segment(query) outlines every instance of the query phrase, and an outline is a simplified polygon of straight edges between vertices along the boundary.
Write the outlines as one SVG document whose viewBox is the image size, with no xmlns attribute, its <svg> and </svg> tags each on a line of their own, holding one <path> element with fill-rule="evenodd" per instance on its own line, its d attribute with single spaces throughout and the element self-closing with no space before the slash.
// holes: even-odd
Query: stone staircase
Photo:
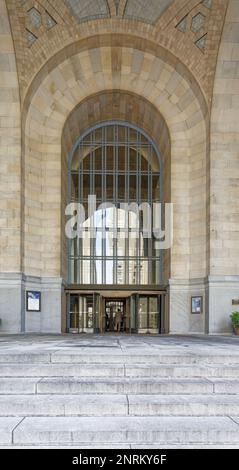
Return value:
<svg viewBox="0 0 239 470">
<path fill-rule="evenodd" d="M 221 448 L 225 447 L 239 448 L 239 355 L 217 354 L 154 354 L 119 351 L 101 354 L 79 352 L 74 349 L 74 353 L 58 351 L 48 353 L 0 354 L 0 447 L 22 447 L 125 448 Z"/>
</svg>

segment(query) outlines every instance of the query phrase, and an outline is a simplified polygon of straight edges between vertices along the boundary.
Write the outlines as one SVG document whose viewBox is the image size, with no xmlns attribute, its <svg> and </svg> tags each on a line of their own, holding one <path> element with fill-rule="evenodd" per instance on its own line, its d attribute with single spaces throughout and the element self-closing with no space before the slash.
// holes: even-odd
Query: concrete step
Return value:
<svg viewBox="0 0 239 470">
<path fill-rule="evenodd" d="M 156 395 L 76 395 L 32 395 L 28 396 L 16 395 L 11 397 L 4 396 L 0 396 L 0 416 L 7 417 L 50 416 L 54 417 L 69 416 L 110 416 L 114 417 L 119 416 L 180 416 L 184 417 L 199 416 L 239 416 L 239 397 L 219 395 L 194 396 L 182 395 Z"/>
<path fill-rule="evenodd" d="M 15 395 L 13 396 L 0 396 L 0 416 L 5 417 L 17 416 L 21 417 L 32 416 L 115 416 L 128 416 L 128 400 L 126 395 L 83 395 L 79 396 L 49 395 Z"/>
<path fill-rule="evenodd" d="M 215 449 L 219 450 L 228 449 L 232 450 L 239 449 L 239 444 L 230 445 L 216 444 L 207 445 L 203 443 L 200 445 L 196 444 L 188 445 L 181 444 L 177 445 L 174 444 L 170 445 L 156 444 L 156 445 L 122 444 L 113 443 L 115 444 L 100 443 L 98 444 L 85 443 L 84 445 L 77 445 L 77 450 L 88 450 L 101 449 L 126 449 L 143 449 L 144 451 L 145 448 L 150 449 L 164 450 L 169 449 L 179 450 L 186 449 L 190 450 L 197 449 L 206 449 L 210 450 Z M 51 445 L 23 445 L 0 445 L 0 450 L 38 450 L 47 449 L 52 450 L 56 448 L 55 444 Z M 57 449 L 68 449 L 66 450 L 76 449 L 75 445 L 64 444 L 66 445 L 57 445 Z"/>
<path fill-rule="evenodd" d="M 136 416 L 186 416 L 190 417 L 207 416 L 239 416 L 239 396 L 215 395 L 206 395 L 202 396 L 184 395 L 135 395 L 137 396 L 128 395 L 128 403 L 129 415 Z"/>
<path fill-rule="evenodd" d="M 210 378 L 212 379 L 194 378 L 171 379 L 163 378 L 150 379 L 144 378 L 96 378 L 94 379 L 66 377 L 32 378 L 22 378 L 1 378 L 0 383 L 0 395 L 41 394 L 138 394 L 182 394 L 186 395 L 205 394 L 225 394 L 230 395 L 239 394 L 239 380 Z"/>
<path fill-rule="evenodd" d="M 33 377 L 56 376 L 90 377 L 123 377 L 125 374 L 125 370 L 124 365 L 117 364 L 111 365 L 101 365 L 97 364 L 93 365 L 64 364 L 53 364 L 20 364 L 16 365 L 6 364 L 0 364 L 0 377 Z"/>
<path fill-rule="evenodd" d="M 186 365 L 183 364 L 174 366 L 170 365 L 166 366 L 164 365 L 160 366 L 144 365 L 129 365 L 125 366 L 125 377 L 148 377 L 152 378 L 159 377 L 180 378 L 185 377 L 212 378 L 216 377 L 221 378 L 225 378 L 229 377 L 234 378 L 239 378 L 239 369 L 238 365 L 215 365 L 217 366 L 212 365 L 198 366 L 197 364 L 193 365 Z"/>
<path fill-rule="evenodd" d="M 92 354 L 66 353 L 58 352 L 51 355 L 51 363 L 89 364 L 93 363 L 106 364 L 151 364 L 155 365 L 162 364 L 168 365 L 181 364 L 189 365 L 198 364 L 200 365 L 205 364 L 227 364 L 239 364 L 239 355 L 219 355 L 207 354 L 203 355 L 189 354 L 169 354 L 160 352 L 157 354 L 147 354 L 149 353 L 141 354 L 130 354 L 122 352 L 106 354 Z"/>
<path fill-rule="evenodd" d="M 151 379 L 123 378 L 93 379 L 58 377 L 60 378 L 45 378 L 37 383 L 36 388 L 38 394 L 94 394 L 92 393 L 101 394 L 166 394 L 208 394 L 213 393 L 213 383 L 211 383 L 206 379 Z M 5 390 L 7 391 L 8 385 L 6 381 L 6 386 Z"/>
<path fill-rule="evenodd" d="M 157 366 L 137 364 L 133 365 L 109 364 L 88 364 L 83 365 L 77 364 L 40 364 L 0 364 L 0 377 L 50 377 L 54 376 L 83 377 L 142 377 L 148 378 L 165 377 L 173 378 L 192 377 L 204 378 L 202 377 L 233 378 L 239 378 L 239 367 L 236 365 L 220 365 L 215 366 L 211 365 L 198 366 L 197 364 L 193 365 L 155 365 Z"/>
<path fill-rule="evenodd" d="M 6 445 L 11 445 L 13 442 L 13 432 L 17 425 L 21 423 L 22 419 L 23 418 L 9 417 L 3 417 L 5 418 L 0 417 L 0 444 L 3 445 L 8 444 Z"/>
<path fill-rule="evenodd" d="M 7 378 L 1 377 L 0 380 L 0 395 L 6 395 L 27 394 L 35 394 L 36 392 L 36 385 L 39 380 L 42 380 L 39 378 L 23 378 L 25 377 L 17 378 Z"/>
<path fill-rule="evenodd" d="M 165 445 L 178 444 L 215 444 L 238 444 L 239 440 L 239 417 L 233 420 L 228 417 L 223 418 L 185 417 L 136 417 L 92 418 L 52 418 L 40 417 L 36 418 L 26 418 L 16 426 L 17 420 L 14 418 L 0 418 L 0 428 L 3 429 L 0 436 L 1 445 L 11 441 L 14 445 L 58 445 L 80 445 L 88 443 L 92 445 L 106 443 L 110 445 L 114 443 L 121 444 L 141 445 L 145 446 L 159 444 Z M 12 422 L 8 421 L 3 422 L 10 419 L 14 420 Z"/>
<path fill-rule="evenodd" d="M 41 353 L 24 353 L 19 354 L 19 353 L 14 354 L 10 353 L 11 354 L 2 353 L 0 356 L 0 364 L 19 364 L 30 363 L 32 364 L 37 363 L 35 364 L 42 363 L 50 363 L 51 361 L 51 354 Z"/>
<path fill-rule="evenodd" d="M 137 353 L 132 354 L 110 351 L 110 354 L 102 354 L 102 352 L 93 355 L 91 350 L 90 354 L 86 354 L 77 352 L 72 353 L 72 352 L 65 353 L 59 352 L 44 354 L 39 353 L 9 354 L 0 354 L 0 364 L 45 364 L 49 363 L 62 364 L 130 364 L 151 364 L 156 366 L 159 364 L 170 365 L 179 364 L 192 365 L 196 364 L 203 365 L 218 365 L 239 364 L 239 355 L 223 354 L 200 354 L 198 355 L 190 353 L 169 354 L 160 352 L 157 354 L 148 353 L 142 354 Z"/>
</svg>

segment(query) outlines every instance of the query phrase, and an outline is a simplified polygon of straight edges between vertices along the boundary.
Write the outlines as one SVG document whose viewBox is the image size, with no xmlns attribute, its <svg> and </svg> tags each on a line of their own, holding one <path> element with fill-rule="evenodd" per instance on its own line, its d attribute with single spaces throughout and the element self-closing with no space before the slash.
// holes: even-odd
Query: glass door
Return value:
<svg viewBox="0 0 239 470">
<path fill-rule="evenodd" d="M 99 318 L 100 312 L 100 296 L 97 294 L 82 295 L 80 294 L 69 294 L 68 306 L 67 325 L 67 331 L 70 333 L 96 333 L 100 332 Z"/>
<path fill-rule="evenodd" d="M 79 333 L 80 327 L 79 307 L 79 295 L 74 295 L 70 294 L 69 298 L 68 311 L 68 332 L 71 333 Z"/>
<path fill-rule="evenodd" d="M 92 294 L 87 296 L 83 295 L 79 297 L 79 306 L 80 304 L 79 312 L 79 332 L 82 333 L 93 333 L 94 331 L 94 309 L 93 298 Z"/>
<path fill-rule="evenodd" d="M 161 330 L 161 311 L 160 296 L 138 296 L 138 309 L 137 307 L 138 314 L 138 334 L 158 334 Z"/>
<path fill-rule="evenodd" d="M 159 301 L 160 297 L 156 296 L 158 297 L 149 297 L 148 300 L 148 332 L 151 334 L 158 334 L 160 330 L 160 306 Z"/>
<path fill-rule="evenodd" d="M 149 333 L 148 332 L 148 298 L 146 297 L 141 297 L 140 295 L 138 302 L 138 333 L 143 334 Z"/>
<path fill-rule="evenodd" d="M 94 333 L 99 333 L 103 331 L 102 328 L 102 316 L 101 312 L 102 310 L 102 298 L 100 294 L 94 293 L 93 298 L 93 321 Z"/>
<path fill-rule="evenodd" d="M 131 296 L 130 301 L 130 333 L 137 333 L 137 294 L 136 296 L 135 294 Z"/>
</svg>

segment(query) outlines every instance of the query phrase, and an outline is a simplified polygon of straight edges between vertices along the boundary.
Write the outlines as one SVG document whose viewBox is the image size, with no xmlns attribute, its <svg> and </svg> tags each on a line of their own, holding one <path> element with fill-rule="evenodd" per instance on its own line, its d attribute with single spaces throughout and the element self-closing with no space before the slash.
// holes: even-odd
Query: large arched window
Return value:
<svg viewBox="0 0 239 470">
<path fill-rule="evenodd" d="M 84 220 L 81 224 L 80 236 L 69 241 L 68 257 L 69 261 L 69 284 L 92 285 L 156 285 L 161 283 L 162 263 L 161 256 L 152 232 L 145 234 L 145 217 L 152 217 L 152 213 L 143 210 L 147 207 L 152 209 L 153 203 L 158 203 L 162 201 L 162 185 L 160 156 L 156 146 L 143 131 L 129 124 L 122 122 L 112 122 L 98 125 L 87 132 L 76 143 L 69 159 L 69 201 L 84 206 L 85 215 Z M 96 200 L 95 211 L 89 204 L 89 196 Z M 152 221 L 148 221 L 147 227 L 151 226 Z M 102 208 L 103 203 L 107 205 Z"/>
</svg>

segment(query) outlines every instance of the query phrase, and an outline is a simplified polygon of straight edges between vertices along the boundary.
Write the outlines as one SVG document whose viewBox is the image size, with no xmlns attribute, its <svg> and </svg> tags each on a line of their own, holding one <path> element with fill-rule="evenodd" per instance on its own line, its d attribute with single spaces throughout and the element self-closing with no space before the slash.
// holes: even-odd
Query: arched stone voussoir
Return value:
<svg viewBox="0 0 239 470">
<path fill-rule="evenodd" d="M 61 275 L 60 261 L 61 247 L 57 242 L 61 231 L 60 221 L 62 180 L 61 146 L 64 126 L 72 112 L 78 105 L 93 96 L 114 90 L 119 92 L 137 95 L 154 107 L 166 123 L 171 142 L 171 200 L 175 205 L 175 210 L 179 213 L 182 206 L 187 207 L 187 214 L 183 224 L 175 223 L 174 231 L 176 240 L 181 240 L 172 251 L 171 268 L 173 275 L 187 279 L 190 275 L 190 260 L 192 256 L 197 257 L 197 274 L 205 275 L 205 253 L 198 251 L 195 256 L 190 240 L 191 220 L 196 231 L 196 225 L 205 227 L 203 238 L 200 229 L 199 244 L 206 243 L 206 213 L 204 195 L 207 191 L 205 178 L 207 155 L 206 147 L 207 137 L 207 106 L 203 94 L 194 78 L 184 65 L 168 51 L 147 41 L 131 38 L 130 44 L 126 44 L 125 37 L 121 39 L 110 35 L 98 38 L 97 44 L 94 38 L 82 45 L 76 44 L 73 50 L 67 48 L 48 63 L 48 67 L 40 72 L 31 86 L 24 103 L 26 121 L 25 122 L 25 192 L 27 190 L 25 224 L 25 243 L 30 242 L 31 234 L 28 229 L 34 222 L 34 204 L 31 210 L 32 201 L 38 196 L 41 201 L 41 240 L 38 251 L 25 250 L 25 268 L 28 274 L 39 275 L 39 265 L 41 269 L 41 275 Z M 133 109 L 128 111 L 128 121 L 133 120 Z M 41 176 L 33 183 L 33 176 L 37 171 Z M 181 250 L 185 253 L 184 262 L 177 252 Z M 190 183 L 190 178 L 195 172 L 194 187 Z M 91 114 L 98 114 L 93 105 Z M 194 245 L 198 242 L 195 234 Z"/>
</svg>

